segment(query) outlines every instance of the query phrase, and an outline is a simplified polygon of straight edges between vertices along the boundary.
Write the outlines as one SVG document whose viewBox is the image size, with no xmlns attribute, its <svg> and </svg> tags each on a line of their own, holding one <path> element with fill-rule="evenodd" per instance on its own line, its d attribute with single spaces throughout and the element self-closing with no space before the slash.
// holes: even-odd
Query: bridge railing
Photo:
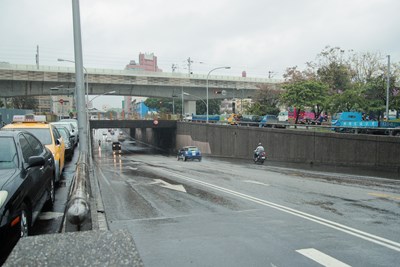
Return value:
<svg viewBox="0 0 400 267">
<path fill-rule="evenodd" d="M 197 79 L 206 80 L 208 75 L 198 74 L 189 74 L 183 73 L 153 72 L 142 71 L 122 70 L 108 69 L 92 68 L 87 68 L 89 75 L 93 74 L 114 75 L 127 75 L 149 77 L 159 77 L 183 79 Z M 71 67 L 51 66 L 39 66 L 39 68 L 35 65 L 11 64 L 4 63 L 0 63 L 0 69 L 14 70 L 27 71 L 37 71 L 58 72 L 75 73 L 75 69 Z M 280 79 L 258 78 L 252 77 L 226 76 L 218 75 L 211 75 L 207 78 L 210 80 L 229 81 L 251 82 L 270 83 L 280 83 L 283 81 Z"/>
</svg>

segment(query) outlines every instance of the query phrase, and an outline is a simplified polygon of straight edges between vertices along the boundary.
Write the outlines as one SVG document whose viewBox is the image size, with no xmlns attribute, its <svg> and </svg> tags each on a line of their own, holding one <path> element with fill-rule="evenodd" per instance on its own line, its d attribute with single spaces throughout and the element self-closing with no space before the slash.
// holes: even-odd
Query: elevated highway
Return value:
<svg viewBox="0 0 400 267">
<path fill-rule="evenodd" d="M 157 72 L 140 72 L 128 70 L 96 69 L 87 68 L 88 86 L 88 95 L 99 95 L 111 91 L 116 91 L 115 95 L 128 96 L 159 97 L 164 97 L 171 98 L 181 95 L 183 91 L 201 98 L 205 98 L 208 79 L 209 98 L 246 98 L 253 95 L 260 86 L 267 85 L 275 85 L 283 81 L 275 79 L 226 76 L 210 75 L 207 80 L 207 75 Z M 50 88 L 57 87 L 61 89 L 51 93 L 53 95 L 64 95 L 75 88 L 75 69 L 71 68 L 51 66 L 41 66 L 38 68 L 34 65 L 22 65 L 6 64 L 2 63 L 0 66 L 0 97 L 5 98 L 19 96 L 31 96 L 50 95 Z M 226 91 L 225 95 L 213 93 L 222 90 Z"/>
</svg>

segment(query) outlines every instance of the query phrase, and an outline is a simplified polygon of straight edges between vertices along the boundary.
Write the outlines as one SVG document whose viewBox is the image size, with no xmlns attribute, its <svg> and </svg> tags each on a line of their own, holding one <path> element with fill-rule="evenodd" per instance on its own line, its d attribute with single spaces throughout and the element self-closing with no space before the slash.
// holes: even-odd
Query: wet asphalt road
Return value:
<svg viewBox="0 0 400 267">
<path fill-rule="evenodd" d="M 94 151 L 95 171 L 98 177 L 107 220 L 110 229 L 128 229 L 132 234 L 145 266 L 315 266 L 330 264 L 334 266 L 396 266 L 400 260 L 400 181 L 362 176 L 331 173 L 304 171 L 275 166 L 267 161 L 265 165 L 255 165 L 251 162 L 222 160 L 205 157 L 202 162 L 182 162 L 171 156 L 165 156 L 148 149 L 138 147 L 128 140 L 122 143 L 122 153 L 112 153 L 111 142 L 104 141 Z M 97 139 L 105 138 L 99 130 Z"/>
</svg>

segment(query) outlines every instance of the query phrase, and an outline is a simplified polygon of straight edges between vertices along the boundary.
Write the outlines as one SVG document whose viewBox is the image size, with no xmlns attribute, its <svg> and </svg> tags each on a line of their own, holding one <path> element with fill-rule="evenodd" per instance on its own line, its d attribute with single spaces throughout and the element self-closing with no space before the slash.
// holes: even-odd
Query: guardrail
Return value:
<svg viewBox="0 0 400 267">
<path fill-rule="evenodd" d="M 76 165 L 76 171 L 73 180 L 73 184 L 72 184 L 68 202 L 66 216 L 68 221 L 72 224 L 79 226 L 83 224 L 87 218 L 90 210 L 89 199 L 89 173 L 88 156 L 86 153 L 80 152 L 78 161 Z"/>
<path fill-rule="evenodd" d="M 257 127 L 264 128 L 262 127 L 273 128 L 300 129 L 311 130 L 315 131 L 320 130 L 326 132 L 348 133 L 361 134 L 377 134 L 395 136 L 400 136 L 400 127 L 394 128 L 372 127 L 365 127 L 343 126 L 334 126 L 326 124 L 319 125 L 317 124 L 304 124 L 282 123 L 266 123 L 247 121 L 237 121 L 233 123 L 225 121 L 209 121 L 209 123 L 220 125 L 231 125 L 243 127 Z M 198 120 L 183 120 L 185 121 L 195 123 L 206 123 L 206 121 Z"/>
</svg>

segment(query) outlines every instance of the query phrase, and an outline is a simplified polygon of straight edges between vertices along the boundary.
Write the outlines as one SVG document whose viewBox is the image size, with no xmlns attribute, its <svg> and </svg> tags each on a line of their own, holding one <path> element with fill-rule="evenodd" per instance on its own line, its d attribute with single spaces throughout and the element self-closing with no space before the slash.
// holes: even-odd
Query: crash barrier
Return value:
<svg viewBox="0 0 400 267">
<path fill-rule="evenodd" d="M 400 136 L 400 127 L 393 128 L 377 127 L 368 127 L 346 126 L 333 126 L 329 124 L 324 123 L 320 124 L 306 123 L 299 123 L 297 124 L 285 122 L 279 122 L 275 123 L 267 122 L 268 123 L 249 121 L 237 121 L 233 122 L 221 121 L 210 121 L 209 124 L 223 125 L 227 125 L 249 127 L 259 127 L 274 128 L 297 129 L 303 129 L 315 131 L 326 132 L 350 133 L 359 134 L 376 134 L 396 136 Z M 206 123 L 206 121 L 198 120 L 186 120 L 187 122 L 200 123 Z"/>
<path fill-rule="evenodd" d="M 272 161 L 290 163 L 305 163 L 311 165 L 320 164 L 338 167 L 355 167 L 393 172 L 400 178 L 399 156 L 400 152 L 400 138 L 396 136 L 382 135 L 337 133 L 327 130 L 323 132 L 317 130 L 313 131 L 304 129 L 282 129 L 233 126 L 184 122 L 177 122 L 175 149 L 187 145 L 195 145 L 199 147 L 203 154 L 221 157 L 228 157 L 244 159 L 249 159 L 253 157 L 253 152 L 258 142 L 262 142 L 266 150 L 268 160 Z"/>
<path fill-rule="evenodd" d="M 75 174 L 71 188 L 69 199 L 66 211 L 66 215 L 67 219 L 70 223 L 78 226 L 82 224 L 87 219 L 89 212 L 90 208 L 89 201 L 89 175 L 88 156 L 85 152 L 80 152 L 79 158 L 76 166 L 76 170 Z"/>
</svg>

